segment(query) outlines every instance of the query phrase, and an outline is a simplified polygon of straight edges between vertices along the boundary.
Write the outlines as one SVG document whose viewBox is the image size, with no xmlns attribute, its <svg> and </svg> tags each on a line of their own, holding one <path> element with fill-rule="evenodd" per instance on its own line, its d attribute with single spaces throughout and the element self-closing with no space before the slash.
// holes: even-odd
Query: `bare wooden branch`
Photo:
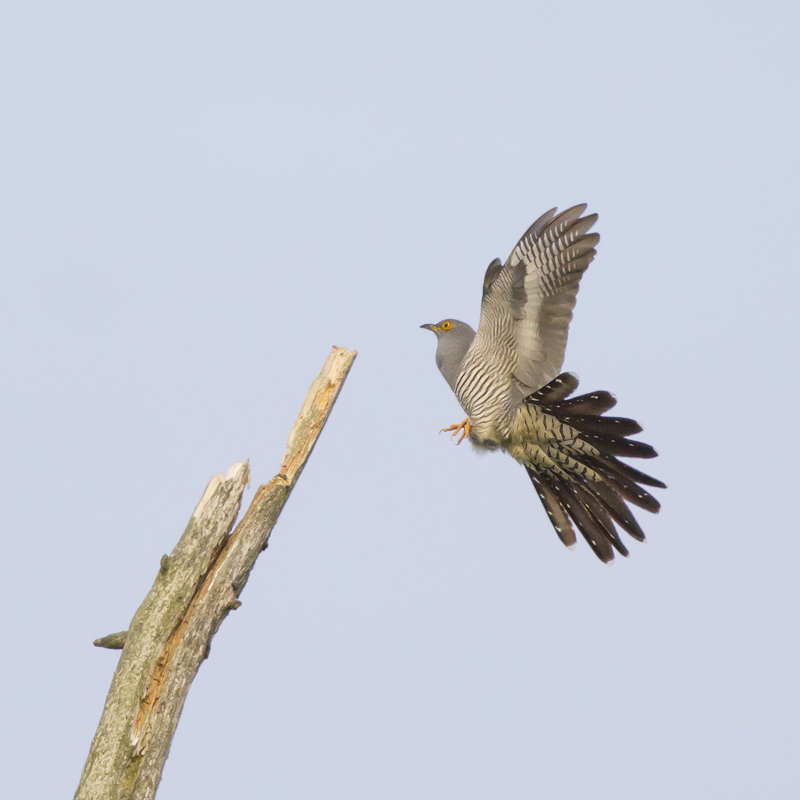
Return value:
<svg viewBox="0 0 800 800">
<path fill-rule="evenodd" d="M 98 639 L 94 640 L 93 644 L 98 647 L 109 649 L 123 649 L 128 633 L 127 631 L 122 631 L 105 636 Z"/>
<path fill-rule="evenodd" d="M 95 735 L 75 798 L 82 800 L 144 800 L 155 795 L 186 696 L 201 662 L 208 656 L 211 640 L 229 611 L 242 605 L 238 599 L 260 552 L 265 549 L 273 527 L 311 453 L 356 356 L 356 352 L 334 347 L 320 374 L 313 383 L 291 432 L 278 475 L 257 490 L 253 501 L 234 531 L 230 533 L 240 508 L 242 494 L 250 476 L 247 462 L 234 464 L 226 475 L 212 478 L 172 555 L 163 557 L 154 584 L 131 623 L 98 729 Z M 97 646 L 115 646 L 105 642 L 121 635 L 115 634 L 96 641 Z"/>
</svg>

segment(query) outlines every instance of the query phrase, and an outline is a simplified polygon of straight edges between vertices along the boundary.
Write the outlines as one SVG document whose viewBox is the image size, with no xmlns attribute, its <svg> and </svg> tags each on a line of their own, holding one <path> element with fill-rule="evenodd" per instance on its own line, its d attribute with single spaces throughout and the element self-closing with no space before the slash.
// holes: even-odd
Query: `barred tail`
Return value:
<svg viewBox="0 0 800 800">
<path fill-rule="evenodd" d="M 644 533 L 628 507 L 628 503 L 654 513 L 659 511 L 660 503 L 641 486 L 667 488 L 664 483 L 620 461 L 618 457 L 652 458 L 658 454 L 650 445 L 626 438 L 643 430 L 631 419 L 602 416 L 617 403 L 610 392 L 601 391 L 570 398 L 579 384 L 575 374 L 564 373 L 525 400 L 530 412 L 538 411 L 537 419 L 544 420 L 544 432 L 528 450 L 530 457 L 522 461 L 561 541 L 572 549 L 576 543 L 575 527 L 582 534 L 598 557 L 605 563 L 614 561 L 614 549 L 624 556 L 629 555 L 616 530 L 617 526 L 639 541 L 645 541 Z"/>
</svg>

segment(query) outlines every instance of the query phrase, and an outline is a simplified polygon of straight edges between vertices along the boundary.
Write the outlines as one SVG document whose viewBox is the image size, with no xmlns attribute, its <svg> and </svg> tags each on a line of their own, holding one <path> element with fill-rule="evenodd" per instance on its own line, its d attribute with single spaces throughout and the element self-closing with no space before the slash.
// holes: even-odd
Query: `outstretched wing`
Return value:
<svg viewBox="0 0 800 800">
<path fill-rule="evenodd" d="M 581 277 L 595 256 L 599 234 L 587 233 L 597 221 L 597 214 L 582 216 L 587 204 L 580 204 L 556 215 L 557 209 L 552 209 L 534 222 L 515 247 L 502 269 L 518 274 L 524 270 L 524 292 L 514 292 L 514 337 L 517 359 L 513 374 L 525 393 L 536 391 L 559 375 L 563 363 L 569 327 Z"/>
</svg>

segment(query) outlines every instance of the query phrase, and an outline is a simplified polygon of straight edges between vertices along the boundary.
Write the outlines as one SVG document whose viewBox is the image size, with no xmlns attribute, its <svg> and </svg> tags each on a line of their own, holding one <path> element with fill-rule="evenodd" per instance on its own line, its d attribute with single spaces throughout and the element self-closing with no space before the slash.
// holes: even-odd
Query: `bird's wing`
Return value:
<svg viewBox="0 0 800 800">
<path fill-rule="evenodd" d="M 581 217 L 587 206 L 582 203 L 556 215 L 557 209 L 551 209 L 530 226 L 511 253 L 502 269 L 523 279 L 524 292 L 516 291 L 513 298 L 514 336 L 517 357 L 513 375 L 522 386 L 522 391 L 536 391 L 559 375 L 563 363 L 569 327 L 581 277 L 596 254 L 595 247 L 600 237 L 595 233 L 587 233 L 598 219 L 596 214 Z"/>
<path fill-rule="evenodd" d="M 485 438 L 504 435 L 509 431 L 515 412 L 523 397 L 513 376 L 517 361 L 515 334 L 516 318 L 525 301 L 524 272 L 521 266 L 506 269 L 496 258 L 486 270 L 480 319 L 476 333 L 463 359 L 453 388 L 463 408 L 467 411 L 474 431 L 484 430 Z"/>
</svg>

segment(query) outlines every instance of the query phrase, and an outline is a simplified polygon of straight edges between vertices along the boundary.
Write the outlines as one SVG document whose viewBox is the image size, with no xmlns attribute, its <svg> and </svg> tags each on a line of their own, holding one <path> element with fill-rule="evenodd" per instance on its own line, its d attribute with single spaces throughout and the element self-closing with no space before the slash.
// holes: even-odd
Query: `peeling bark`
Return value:
<svg viewBox="0 0 800 800">
<path fill-rule="evenodd" d="M 189 688 L 202 661 L 208 656 L 212 639 L 227 614 L 241 605 L 238 599 L 258 556 L 267 546 L 270 533 L 320 434 L 356 356 L 356 352 L 334 347 L 320 374 L 313 383 L 291 432 L 278 475 L 258 489 L 247 512 L 231 534 L 249 478 L 248 462 L 233 464 L 226 476 L 218 475 L 211 479 L 174 551 L 161 559 L 155 583 L 132 620 L 129 630 L 95 640 L 97 646 L 123 650 L 76 794 L 76 800 L 143 800 L 154 797 Z"/>
</svg>

